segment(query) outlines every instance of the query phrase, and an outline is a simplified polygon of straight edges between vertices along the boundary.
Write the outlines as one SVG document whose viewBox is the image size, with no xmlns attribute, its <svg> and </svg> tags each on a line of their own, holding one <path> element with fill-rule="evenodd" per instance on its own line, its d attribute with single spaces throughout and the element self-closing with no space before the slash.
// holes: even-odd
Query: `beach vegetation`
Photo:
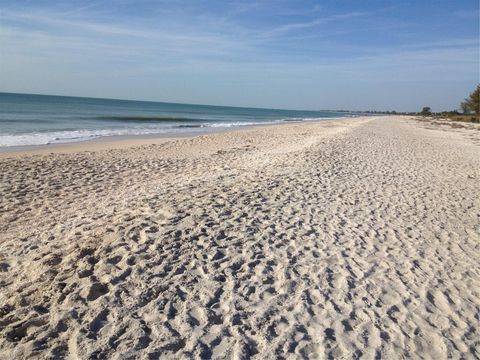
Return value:
<svg viewBox="0 0 480 360">
<path fill-rule="evenodd" d="M 426 116 L 432 115 L 431 114 L 431 108 L 427 106 L 425 108 L 424 106 L 421 112 L 421 115 Z"/>
<path fill-rule="evenodd" d="M 464 100 L 461 104 L 461 108 L 464 114 L 471 114 L 480 115 L 480 83 L 472 93 L 470 93 L 469 97 L 465 99 Z"/>
</svg>

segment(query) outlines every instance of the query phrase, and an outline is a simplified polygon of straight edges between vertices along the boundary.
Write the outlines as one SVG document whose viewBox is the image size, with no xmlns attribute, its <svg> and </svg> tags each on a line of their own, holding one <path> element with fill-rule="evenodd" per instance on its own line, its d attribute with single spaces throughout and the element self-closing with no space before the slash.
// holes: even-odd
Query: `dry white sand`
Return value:
<svg viewBox="0 0 480 360">
<path fill-rule="evenodd" d="M 480 127 L 453 128 L 397 117 L 387 117 L 257 128 L 138 147 L 47 155 L 2 157 L 0 171 L 0 359 L 41 358 L 112 359 L 199 358 L 384 358 L 480 358 Z"/>
</svg>

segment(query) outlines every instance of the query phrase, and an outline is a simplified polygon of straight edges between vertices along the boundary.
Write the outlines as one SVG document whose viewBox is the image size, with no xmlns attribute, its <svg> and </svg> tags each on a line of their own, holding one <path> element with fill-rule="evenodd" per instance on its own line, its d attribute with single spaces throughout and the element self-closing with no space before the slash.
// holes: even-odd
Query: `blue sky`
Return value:
<svg viewBox="0 0 480 360">
<path fill-rule="evenodd" d="M 0 91 L 54 94 L 211 104 L 300 109 L 402 110 L 414 111 L 430 105 L 435 111 L 457 108 L 460 102 L 479 83 L 479 0 L 395 1 L 352 0 L 322 1 L 193 1 L 139 0 L 84 1 L 0 0 Z"/>
</svg>

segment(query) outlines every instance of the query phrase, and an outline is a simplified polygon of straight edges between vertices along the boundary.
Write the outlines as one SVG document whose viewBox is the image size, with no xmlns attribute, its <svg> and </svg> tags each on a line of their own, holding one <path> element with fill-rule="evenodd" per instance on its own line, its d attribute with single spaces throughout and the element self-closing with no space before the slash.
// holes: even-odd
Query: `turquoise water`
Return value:
<svg viewBox="0 0 480 360">
<path fill-rule="evenodd" d="M 161 134 L 202 133 L 234 127 L 281 123 L 291 121 L 308 121 L 360 115 L 352 112 L 318 111 L 302 111 L 232 107 L 154 102 L 89 98 L 24 94 L 0 93 L 0 147 L 49 144 L 82 141 L 107 136 Z"/>
</svg>

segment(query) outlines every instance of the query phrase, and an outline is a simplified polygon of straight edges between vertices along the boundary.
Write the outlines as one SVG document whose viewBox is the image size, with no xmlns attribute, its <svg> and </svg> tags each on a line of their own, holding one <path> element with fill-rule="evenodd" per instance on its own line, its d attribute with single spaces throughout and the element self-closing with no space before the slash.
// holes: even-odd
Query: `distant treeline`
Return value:
<svg viewBox="0 0 480 360">
<path fill-rule="evenodd" d="M 438 119 L 445 118 L 449 120 L 480 123 L 480 85 L 478 85 L 474 91 L 460 104 L 461 111 L 456 110 L 437 112 L 432 112 L 430 107 L 426 106 L 419 112 L 398 112 L 394 110 L 386 111 L 364 111 L 364 113 L 370 114 L 399 115 L 422 116 L 426 116 L 438 118 Z"/>
</svg>

